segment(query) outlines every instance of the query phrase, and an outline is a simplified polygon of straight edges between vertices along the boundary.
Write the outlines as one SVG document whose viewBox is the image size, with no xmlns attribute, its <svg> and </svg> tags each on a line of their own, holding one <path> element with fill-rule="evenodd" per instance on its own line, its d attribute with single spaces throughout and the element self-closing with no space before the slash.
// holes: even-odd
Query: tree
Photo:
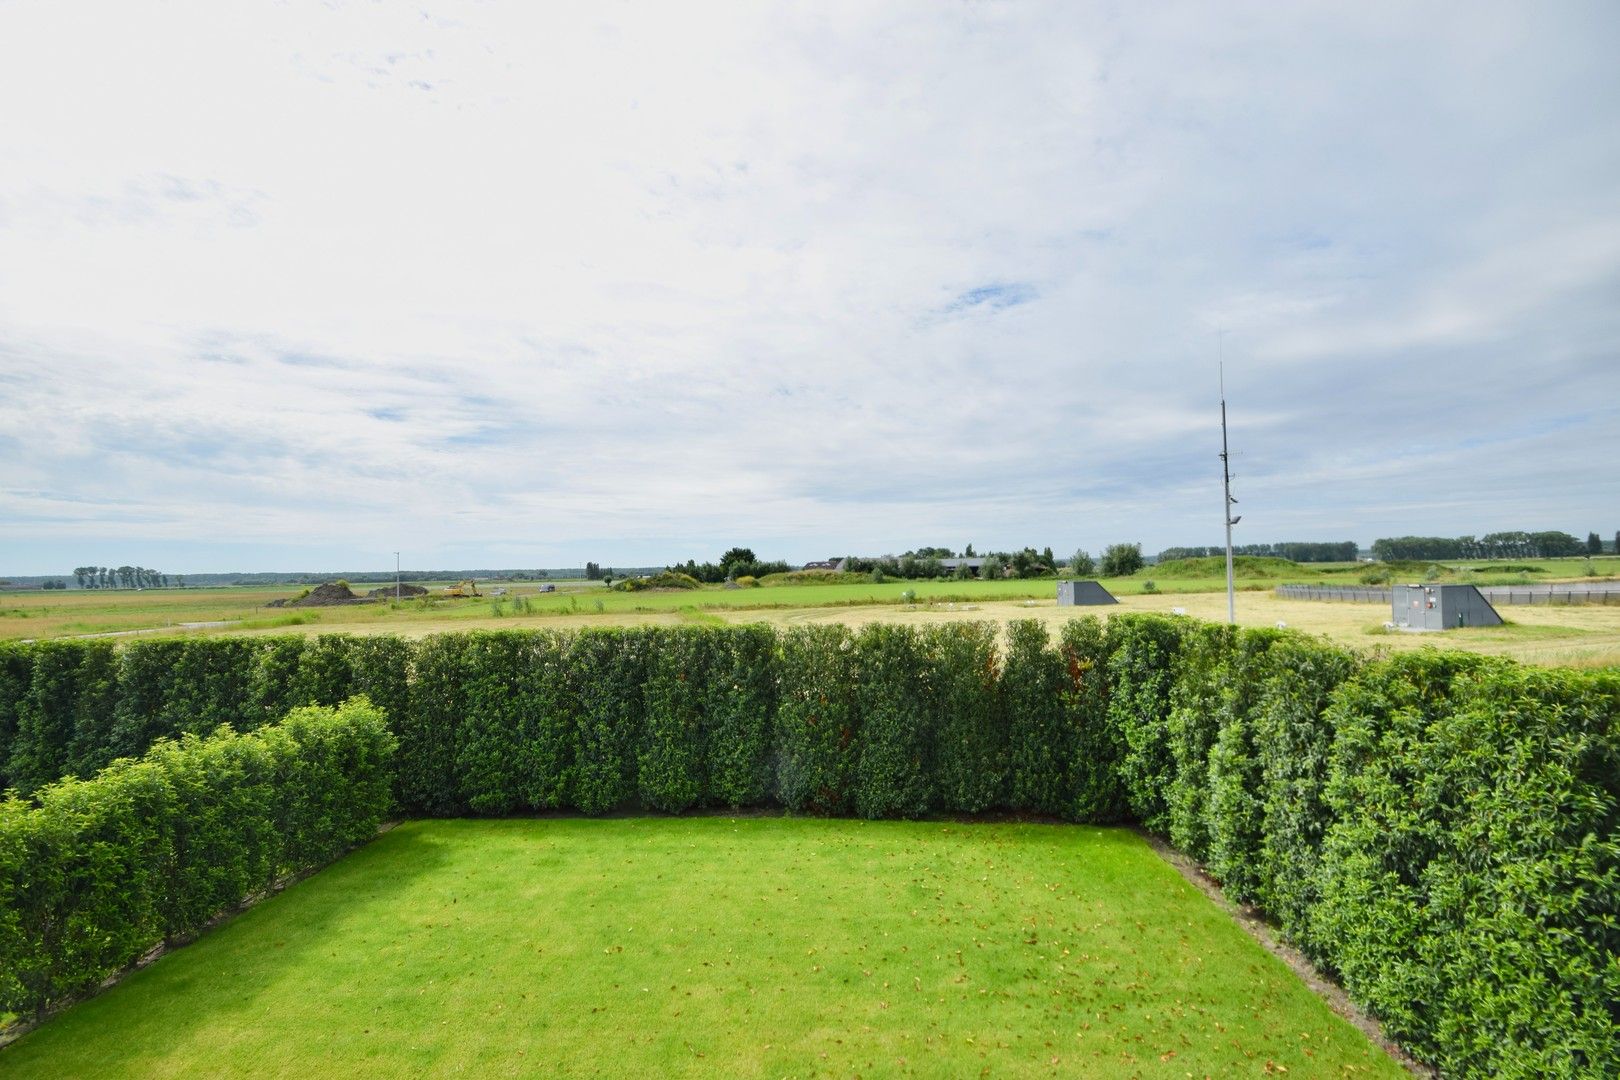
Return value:
<svg viewBox="0 0 1620 1080">
<path fill-rule="evenodd" d="M 903 554 L 919 560 L 952 558 L 956 557 L 953 551 L 947 547 L 941 546 L 928 546 L 924 545 Z"/>
<path fill-rule="evenodd" d="M 1586 550 L 1588 555 L 1600 555 L 1602 552 L 1602 541 L 1598 533 L 1594 532 L 1589 533 L 1586 543 Z"/>
<path fill-rule="evenodd" d="M 963 557 L 968 558 L 976 557 L 973 549 L 973 545 L 971 543 L 965 546 Z M 1616 536 L 1620 536 L 1619 532 Z"/>
<path fill-rule="evenodd" d="M 1078 577 L 1089 577 L 1095 573 L 1096 568 L 1095 559 L 1083 548 L 1077 550 L 1071 558 L 1070 563 L 1071 572 Z"/>
<path fill-rule="evenodd" d="M 1103 555 L 1100 569 L 1102 577 L 1127 577 L 1143 568 L 1144 564 L 1140 543 L 1117 543 L 1108 546 Z"/>
<path fill-rule="evenodd" d="M 598 563 L 588 561 L 585 566 L 585 575 L 587 580 L 599 580 L 602 576 L 602 571 Z"/>
<path fill-rule="evenodd" d="M 730 576 L 734 568 L 744 565 L 752 565 L 758 561 L 756 555 L 751 549 L 743 547 L 734 547 L 723 554 L 720 560 L 720 565 L 726 576 Z"/>
<path fill-rule="evenodd" d="M 1549 531 L 1529 534 L 1529 550 L 1525 553 L 1533 557 L 1550 558 L 1571 557 L 1585 553 L 1583 546 L 1576 537 L 1561 531 Z"/>
<path fill-rule="evenodd" d="M 1000 557 L 992 555 L 984 559 L 981 567 L 980 578 L 987 580 L 998 580 L 1004 577 L 1006 573 L 1006 565 Z"/>
</svg>

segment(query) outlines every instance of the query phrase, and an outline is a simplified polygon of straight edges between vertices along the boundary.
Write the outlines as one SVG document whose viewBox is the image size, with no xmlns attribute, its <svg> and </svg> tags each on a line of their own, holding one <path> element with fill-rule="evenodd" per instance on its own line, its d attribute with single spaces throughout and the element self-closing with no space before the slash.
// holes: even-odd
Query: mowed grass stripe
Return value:
<svg viewBox="0 0 1620 1080">
<path fill-rule="evenodd" d="M 0 1072 L 8 1076 L 525 1076 L 1143 1076 L 1263 1075 L 1269 1063 L 1297 1076 L 1405 1074 L 1129 831 L 1063 826 L 701 817 L 410 822 L 1 1051 Z"/>
</svg>

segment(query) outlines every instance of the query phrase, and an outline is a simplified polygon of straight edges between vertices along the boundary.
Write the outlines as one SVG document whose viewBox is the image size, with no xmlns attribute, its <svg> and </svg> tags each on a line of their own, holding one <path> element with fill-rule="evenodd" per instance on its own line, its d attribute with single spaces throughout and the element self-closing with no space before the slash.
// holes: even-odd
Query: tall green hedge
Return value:
<svg viewBox="0 0 1620 1080">
<path fill-rule="evenodd" d="M 772 740 L 776 701 L 776 634 L 769 626 L 755 625 L 710 632 L 711 661 L 704 689 L 703 706 L 706 726 L 708 804 L 734 808 L 764 804 L 773 794 Z"/>
<path fill-rule="evenodd" d="M 569 663 L 570 640 L 563 635 L 544 631 L 527 635 L 526 672 L 521 684 L 522 705 L 517 710 L 521 805 L 526 809 L 549 810 L 565 807 L 573 787 L 577 748 L 578 714 L 572 695 L 573 680 Z"/>
<path fill-rule="evenodd" d="M 640 689 L 647 669 L 652 632 L 645 630 L 604 631 L 582 631 L 572 639 L 570 663 L 578 709 L 578 736 L 572 805 L 588 814 L 604 813 L 631 803 L 636 786 L 637 751 L 642 739 L 643 708 Z"/>
<path fill-rule="evenodd" d="M 1077 733 L 1064 701 L 1065 672 L 1063 663 L 1043 624 L 1033 620 L 1014 620 L 1007 625 L 1007 652 L 1002 678 L 1002 699 L 1008 715 L 1010 804 L 1016 809 L 1056 816 L 1066 815 L 1073 809 Z"/>
<path fill-rule="evenodd" d="M 1189 620 L 1146 614 L 1122 614 L 1110 618 L 1107 628 L 1109 680 L 1109 723 L 1120 735 L 1125 749 L 1120 761 L 1121 782 L 1131 815 L 1148 829 L 1162 833 L 1168 831 L 1170 790 L 1175 777 L 1175 762 L 1170 742 L 1169 721 L 1171 698 L 1184 635 L 1192 624 Z"/>
<path fill-rule="evenodd" d="M 1249 795 L 1260 799 L 1259 850 L 1251 857 L 1259 878 L 1253 899 L 1275 918 L 1287 938 L 1317 959 L 1322 959 L 1309 937 L 1309 915 L 1319 900 L 1317 874 L 1323 835 L 1332 818 L 1324 795 L 1335 738 L 1334 723 L 1327 711 L 1335 691 L 1361 667 L 1361 657 L 1347 649 L 1289 634 L 1272 646 L 1254 673 L 1258 695 L 1250 714 L 1254 751 L 1263 779 Z"/>
<path fill-rule="evenodd" d="M 118 703 L 114 723 L 117 756 L 137 756 L 158 739 L 211 731 L 223 724 L 242 731 L 262 722 L 245 690 L 254 684 L 253 677 L 260 647 L 252 639 L 224 637 L 156 639 L 131 642 L 120 648 Z"/>
<path fill-rule="evenodd" d="M 1128 820 L 1129 812 L 1120 766 L 1129 748 L 1122 731 L 1114 724 L 1110 710 L 1111 691 L 1109 681 L 1110 642 L 1104 624 L 1095 616 L 1067 621 L 1062 629 L 1060 646 L 1067 678 L 1064 694 L 1074 728 L 1074 803 L 1070 817 L 1077 821 L 1102 824 Z"/>
<path fill-rule="evenodd" d="M 1449 1074 L 1620 1076 L 1620 836 L 1620 675 L 1555 672 L 1504 666 L 1482 670 L 1456 687 L 1452 714 L 1432 730 L 1423 756 L 1434 760 L 1434 775 L 1422 790 L 1431 812 L 1449 818 L 1452 833 L 1443 858 L 1432 861 L 1421 879 L 1427 893 L 1427 929 L 1434 939 L 1418 955 L 1437 966 L 1442 995 L 1430 1018 L 1435 1061 Z M 1346 838 L 1335 838 L 1330 847 L 1337 859 L 1356 830 L 1352 820 L 1340 817 Z M 1371 1001 L 1378 992 L 1358 982 L 1351 984 Z M 1338 886 L 1337 863 L 1324 868 L 1329 880 Z"/>
<path fill-rule="evenodd" d="M 699 804 L 707 789 L 707 686 L 715 676 L 719 636 L 709 629 L 677 628 L 653 632 L 642 691 L 645 723 L 637 755 L 637 782 L 642 803 L 665 812 L 680 812 Z"/>
<path fill-rule="evenodd" d="M 511 632 L 480 632 L 448 640 L 462 646 L 458 664 L 451 666 L 461 680 L 457 696 L 462 709 L 459 736 L 453 743 L 453 774 L 458 787 L 458 802 L 477 814 L 503 815 L 527 808 L 528 766 L 522 719 L 533 707 L 531 696 L 535 641 L 531 635 Z"/>
<path fill-rule="evenodd" d="M 1199 861 L 1207 861 L 1209 852 L 1210 755 L 1220 734 L 1228 683 L 1224 677 L 1236 650 L 1239 633 L 1235 626 L 1201 623 L 1185 628 L 1170 687 L 1163 737 L 1170 765 L 1162 774 L 1165 827 L 1171 843 Z"/>
<path fill-rule="evenodd" d="M 69 779 L 40 788 L 32 801 L 15 798 L 0 801 L 0 1011 L 35 1013 L 93 988 L 161 942 L 192 933 L 215 915 L 267 887 L 278 875 L 319 865 L 373 834 L 389 806 L 393 740 L 382 714 L 362 698 L 335 709 L 297 709 L 281 722 L 244 736 L 223 727 L 205 739 L 190 733 L 177 743 L 161 742 L 142 759 L 122 759 L 89 780 Z"/>
<path fill-rule="evenodd" d="M 1007 714 L 1002 694 L 994 627 L 983 623 L 950 623 L 928 629 L 922 642 L 934 708 L 934 780 L 937 805 L 946 812 L 974 814 L 1006 804 L 1009 763 L 1009 735 Z"/>
<path fill-rule="evenodd" d="M 468 809 L 463 780 L 456 774 L 461 747 L 461 729 L 466 719 L 469 670 L 466 661 L 467 635 L 445 634 L 422 639 L 412 650 L 412 678 L 407 708 L 392 718 L 392 727 L 400 743 L 395 779 L 396 796 L 400 805 L 414 812 L 436 815 L 460 814 Z"/>
<path fill-rule="evenodd" d="M 16 737 L 19 709 L 31 683 L 36 647 L 12 642 L 0 642 L 0 792 L 13 786 L 10 761 Z"/>
<path fill-rule="evenodd" d="M 1354 996 L 1376 1011 L 1396 1038 L 1452 1075 L 1620 1076 L 1620 926 L 1620 839 L 1620 677 L 1564 671 L 1537 671 L 1461 655 L 1431 653 L 1404 657 L 1368 669 L 1346 684 L 1332 707 L 1338 730 L 1326 796 L 1331 813 L 1319 867 L 1321 897 L 1311 914 L 1312 936 Z"/>
<path fill-rule="evenodd" d="M 0 771 L 44 814 L 27 829 L 0 827 L 0 862 L 40 870 L 0 881 L 0 976 L 23 1001 L 113 961 L 155 926 L 186 925 L 267 872 L 266 845 L 284 844 L 313 860 L 342 818 L 336 803 L 297 822 L 278 818 L 263 795 L 290 781 L 256 764 L 285 726 L 263 727 L 281 709 L 367 691 L 384 708 L 400 749 L 386 781 L 399 811 L 432 814 L 778 805 L 800 812 L 884 817 L 1006 809 L 1073 820 L 1138 822 L 1204 862 L 1234 898 L 1259 905 L 1418 1056 L 1456 1075 L 1614 1075 L 1620 893 L 1616 674 L 1526 670 L 1508 662 L 1434 651 L 1376 661 L 1297 634 L 1199 625 L 1188 619 L 1126 613 L 1069 622 L 1056 637 L 1035 621 L 1009 623 L 1002 647 L 991 625 L 747 628 L 484 632 L 424 638 L 214 639 L 0 646 Z M 192 891 L 146 896 L 143 877 L 120 896 L 101 890 L 157 844 Z M 89 787 L 55 778 L 96 769 L 208 724 L 255 732 L 258 742 L 182 743 L 112 767 Z M 27 935 L 66 934 L 59 946 L 15 952 Z M 68 903 L 47 927 L 20 916 Z M 177 824 L 157 838 L 142 823 L 152 814 Z M 32 803 L 7 803 L 6 822 L 24 820 Z M 215 790 L 229 776 L 235 803 Z"/>
<path fill-rule="evenodd" d="M 863 628 L 856 637 L 856 707 L 861 723 L 854 798 L 855 812 L 866 818 L 916 818 L 932 808 L 934 787 L 935 721 L 930 673 L 920 635 L 910 628 L 873 623 Z"/>
<path fill-rule="evenodd" d="M 334 704 L 356 694 L 366 694 L 392 717 L 406 713 L 410 643 L 397 638 L 324 635 L 318 638 L 180 638 L 131 641 L 118 646 L 108 641 L 62 640 L 29 645 L 0 644 L 0 790 L 11 786 L 25 793 L 68 775 L 87 776 L 120 757 L 138 757 L 160 739 L 209 731 L 223 724 L 239 731 L 251 731 L 304 704 Z"/>
<path fill-rule="evenodd" d="M 7 770 L 11 785 L 27 794 L 71 771 L 91 772 L 113 759 L 114 734 L 111 724 L 115 702 L 119 700 L 116 685 L 116 653 L 110 642 L 50 641 L 35 646 L 27 687 L 16 706 L 16 723 Z"/>
<path fill-rule="evenodd" d="M 1247 630 L 1236 635 L 1225 656 L 1212 673 L 1217 691 L 1197 696 L 1209 701 L 1216 733 L 1204 773 L 1208 790 L 1200 801 L 1205 820 L 1201 834 L 1207 845 L 1201 857 L 1232 896 L 1252 903 L 1259 883 L 1259 850 L 1263 836 L 1263 803 L 1264 777 L 1254 720 L 1272 648 L 1283 638 L 1274 630 Z"/>
<path fill-rule="evenodd" d="M 843 625 L 793 627 L 781 633 L 778 660 L 779 695 L 775 730 L 777 788 L 782 804 L 791 810 L 825 814 L 846 814 L 853 805 L 854 767 L 858 750 L 858 717 L 854 693 L 855 668 L 852 635 Z"/>
</svg>

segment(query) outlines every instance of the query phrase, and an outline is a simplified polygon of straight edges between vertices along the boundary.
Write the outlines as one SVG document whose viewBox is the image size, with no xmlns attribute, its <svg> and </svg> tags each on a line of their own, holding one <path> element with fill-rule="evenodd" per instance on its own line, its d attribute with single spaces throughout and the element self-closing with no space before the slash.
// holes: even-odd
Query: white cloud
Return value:
<svg viewBox="0 0 1620 1080">
<path fill-rule="evenodd" d="M 0 528 L 10 572 L 54 571 L 62 553 L 141 537 L 212 569 L 247 544 L 342 554 L 354 566 L 407 542 L 435 556 L 499 550 L 524 565 L 709 557 L 735 541 L 790 558 L 928 544 L 1204 543 L 1212 537 L 1215 331 L 1223 328 L 1251 539 L 1370 538 L 1394 519 L 1426 532 L 1599 527 L 1605 500 L 1566 467 L 1572 453 L 1614 457 L 1620 426 L 1570 419 L 1574 402 L 1611 401 L 1620 389 L 1620 145 L 1608 51 L 1619 16 L 1608 6 L 1359 9 L 1176 6 L 1126 14 L 1065 4 L 553 7 L 506 3 L 410 8 L 293 3 L 252 9 L 199 4 L 82 12 L 52 4 L 12 5 L 0 51 L 0 358 Z M 1430 497 L 1437 483 L 1472 493 L 1460 503 Z"/>
</svg>

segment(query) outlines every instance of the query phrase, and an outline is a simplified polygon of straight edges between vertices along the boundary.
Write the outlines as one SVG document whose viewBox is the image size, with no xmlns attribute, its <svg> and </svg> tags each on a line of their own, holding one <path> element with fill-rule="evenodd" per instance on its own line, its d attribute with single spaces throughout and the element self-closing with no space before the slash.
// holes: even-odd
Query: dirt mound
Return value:
<svg viewBox="0 0 1620 1080">
<path fill-rule="evenodd" d="M 302 596 L 296 598 L 272 601 L 266 606 L 279 607 L 301 607 L 334 606 L 354 604 L 366 604 L 375 602 L 372 598 L 356 596 L 349 588 L 347 584 L 342 582 L 328 582 L 315 587 Z"/>
<path fill-rule="evenodd" d="M 398 598 L 413 598 L 427 595 L 430 590 L 421 586 L 410 584 L 404 584 L 398 587 Z M 396 598 L 396 587 L 391 585 L 386 587 L 374 589 L 366 594 L 368 598 L 379 599 L 391 599 Z"/>
</svg>

